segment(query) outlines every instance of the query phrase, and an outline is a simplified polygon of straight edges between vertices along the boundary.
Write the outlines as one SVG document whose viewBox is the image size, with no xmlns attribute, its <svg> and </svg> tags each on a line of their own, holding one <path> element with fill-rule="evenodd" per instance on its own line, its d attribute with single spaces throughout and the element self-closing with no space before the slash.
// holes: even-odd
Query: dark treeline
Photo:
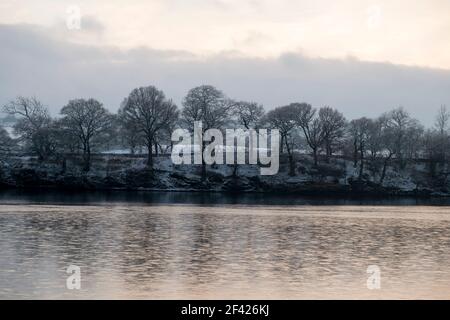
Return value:
<svg viewBox="0 0 450 320">
<path fill-rule="evenodd" d="M 194 121 L 203 121 L 203 131 L 213 128 L 243 128 L 247 129 L 270 128 L 279 128 L 281 139 L 281 153 L 287 156 L 290 175 L 296 175 L 296 158 L 300 150 L 310 152 L 315 166 L 337 156 L 351 159 L 358 170 L 360 180 L 369 172 L 377 176 L 381 185 L 388 166 L 394 165 L 401 170 L 420 161 L 427 163 L 430 177 L 446 180 L 448 175 L 450 140 L 449 133 L 450 113 L 444 105 L 438 111 L 434 127 L 427 129 L 400 107 L 381 115 L 377 119 L 362 118 L 349 121 L 338 110 L 325 106 L 317 109 L 306 103 L 293 103 L 265 112 L 264 107 L 254 102 L 236 101 L 228 98 L 219 89 L 206 85 L 191 89 L 184 98 L 181 110 L 160 90 L 152 86 L 134 89 L 122 102 L 117 114 L 112 114 L 96 99 L 80 99 L 70 100 L 55 118 L 51 117 L 47 108 L 36 98 L 19 97 L 4 106 L 3 111 L 15 119 L 14 138 L 9 136 L 5 129 L 0 128 L 0 153 L 4 157 L 12 153 L 23 152 L 32 153 L 42 162 L 56 159 L 64 165 L 67 154 L 80 154 L 84 171 L 90 171 L 92 153 L 119 147 L 126 148 L 133 154 L 144 151 L 147 155 L 147 166 L 153 169 L 153 156 L 169 152 L 172 146 L 171 133 L 177 127 L 192 129 Z"/>
</svg>

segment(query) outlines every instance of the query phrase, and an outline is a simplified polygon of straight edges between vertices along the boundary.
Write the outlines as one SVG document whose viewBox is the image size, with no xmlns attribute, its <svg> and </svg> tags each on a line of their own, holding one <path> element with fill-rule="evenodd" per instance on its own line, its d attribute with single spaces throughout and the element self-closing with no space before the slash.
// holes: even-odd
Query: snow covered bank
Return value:
<svg viewBox="0 0 450 320">
<path fill-rule="evenodd" d="M 437 185 L 433 179 L 429 178 L 426 165 L 416 164 L 401 170 L 393 166 L 388 167 L 382 186 L 379 182 L 379 174 L 368 167 L 363 176 L 359 179 L 359 168 L 355 168 L 352 162 L 344 159 L 333 158 L 329 164 L 322 163 L 315 167 L 312 158 L 306 155 L 297 155 L 295 176 L 289 176 L 287 159 L 280 158 L 280 172 L 273 176 L 261 176 L 258 165 L 240 165 L 236 168 L 232 165 L 215 165 L 207 167 L 207 179 L 202 179 L 200 165 L 173 165 L 169 157 L 164 156 L 155 158 L 154 170 L 148 169 L 145 164 L 145 156 L 127 156 L 118 154 L 94 155 L 91 172 L 83 172 L 76 157 L 68 158 L 64 166 L 62 162 L 38 163 L 36 159 L 28 157 L 19 157 L 0 160 L 0 186 L 25 188 L 48 187 L 75 189 L 118 189 L 141 190 L 194 191 L 236 192 L 289 192 L 301 194 L 339 194 L 433 196 L 449 196 L 450 184 L 446 181 Z"/>
</svg>

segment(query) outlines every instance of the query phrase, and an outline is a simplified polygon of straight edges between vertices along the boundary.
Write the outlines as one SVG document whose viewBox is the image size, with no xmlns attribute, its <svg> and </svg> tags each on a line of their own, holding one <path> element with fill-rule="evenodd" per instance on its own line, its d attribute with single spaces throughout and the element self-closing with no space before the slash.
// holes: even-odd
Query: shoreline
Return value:
<svg viewBox="0 0 450 320">
<path fill-rule="evenodd" d="M 139 187 L 135 188 L 125 187 L 111 187 L 113 188 L 99 187 L 94 188 L 88 187 L 65 186 L 55 185 L 37 185 L 28 187 L 22 186 L 4 186 L 0 187 L 0 193 L 4 191 L 34 191 L 38 190 L 70 192 L 79 192 L 81 193 L 94 191 L 97 192 L 131 192 L 162 193 L 186 193 L 209 194 L 235 195 L 242 194 L 250 195 L 254 194 L 261 195 L 290 196 L 325 197 L 323 196 L 341 199 L 379 199 L 402 198 L 431 199 L 450 199 L 450 194 L 445 194 L 430 192 L 393 190 L 392 192 L 379 190 L 375 191 L 334 191 L 315 189 L 304 189 L 300 191 L 295 189 L 282 189 L 262 191 L 260 190 L 222 190 L 191 188 L 176 188 L 172 189 L 162 188 L 151 188 Z M 347 189 L 346 186 L 342 186 L 342 189 Z"/>
</svg>

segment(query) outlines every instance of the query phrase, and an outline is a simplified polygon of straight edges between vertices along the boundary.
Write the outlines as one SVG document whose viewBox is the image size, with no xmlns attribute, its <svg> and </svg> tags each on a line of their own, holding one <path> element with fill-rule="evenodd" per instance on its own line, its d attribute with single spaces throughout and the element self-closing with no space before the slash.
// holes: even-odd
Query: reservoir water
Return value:
<svg viewBox="0 0 450 320">
<path fill-rule="evenodd" d="M 148 299 L 350 299 L 427 298 L 450 299 L 450 207 L 446 200 L 391 199 L 387 200 L 365 199 L 304 198 L 293 196 L 195 194 L 189 193 L 88 193 L 75 196 L 69 193 L 0 192 L 0 299 L 58 298 L 85 299 L 101 298 Z M 81 289 L 69 290 L 66 285 L 69 265 L 80 267 Z M 370 287 L 374 276 L 378 279 L 379 288 Z"/>
</svg>

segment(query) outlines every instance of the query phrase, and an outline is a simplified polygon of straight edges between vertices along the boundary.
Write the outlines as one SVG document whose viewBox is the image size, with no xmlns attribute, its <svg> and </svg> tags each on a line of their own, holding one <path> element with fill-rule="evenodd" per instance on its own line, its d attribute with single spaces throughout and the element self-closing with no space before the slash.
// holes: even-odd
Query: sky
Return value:
<svg viewBox="0 0 450 320">
<path fill-rule="evenodd" d="M 85 0 L 0 0 L 0 105 L 19 95 L 35 95 L 55 113 L 70 99 L 81 97 L 95 97 L 115 112 L 122 101 L 132 89 L 139 86 L 156 85 L 178 104 L 189 89 L 200 84 L 213 84 L 232 98 L 259 102 L 269 109 L 292 102 L 308 102 L 318 107 L 327 105 L 340 109 L 347 117 L 374 116 L 401 105 L 426 124 L 431 124 L 438 108 L 443 104 L 450 105 L 450 1 L 446 0 L 232 0 Z"/>
</svg>

